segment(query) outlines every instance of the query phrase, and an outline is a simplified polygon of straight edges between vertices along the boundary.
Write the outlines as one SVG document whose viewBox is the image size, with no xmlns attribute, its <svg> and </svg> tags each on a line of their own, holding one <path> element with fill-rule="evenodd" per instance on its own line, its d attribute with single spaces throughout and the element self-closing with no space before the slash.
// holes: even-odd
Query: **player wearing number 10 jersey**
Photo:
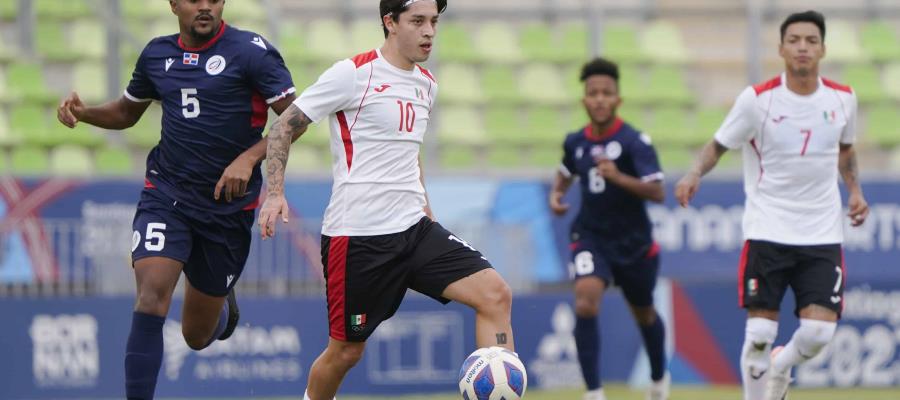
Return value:
<svg viewBox="0 0 900 400">
<path fill-rule="evenodd" d="M 59 106 L 59 120 L 70 127 L 79 121 L 109 129 L 124 129 L 136 124 L 153 100 L 160 102 L 163 111 L 161 141 L 147 156 L 146 181 L 133 222 L 132 257 L 137 286 L 137 297 L 125 358 L 126 398 L 152 400 L 163 353 L 162 331 L 175 286 L 183 270 L 186 278 L 181 330 L 188 345 L 195 350 L 231 336 L 239 316 L 232 288 L 239 278 L 249 253 L 254 212 L 261 186 L 260 160 L 265 157 L 266 140 L 261 138 L 269 106 L 279 114 L 295 100 L 292 79 L 278 51 L 260 35 L 230 27 L 221 19 L 226 0 L 169 0 L 169 6 L 179 20 L 180 33 L 156 38 L 147 44 L 136 63 L 131 81 L 121 98 L 97 107 L 85 107 L 74 93 Z"/>
<path fill-rule="evenodd" d="M 745 400 L 781 400 L 787 391 L 792 367 L 815 356 L 832 339 L 843 304 L 844 265 L 841 247 L 844 225 L 838 181 L 839 172 L 849 192 L 849 225 L 858 226 L 864 222 L 868 209 L 858 182 L 855 151 L 857 100 L 852 89 L 819 76 L 818 65 L 825 52 L 825 19 L 819 12 L 809 11 L 788 16 L 781 26 L 780 54 L 785 61 L 786 72 L 768 81 L 745 89 L 711 142 L 704 147 L 697 164 L 677 185 L 676 194 L 682 205 L 686 205 L 699 187 L 700 177 L 711 169 L 723 153 L 730 149 L 743 149 L 745 202 L 743 233 L 746 240 L 740 260 L 738 286 L 739 302 L 748 312 L 741 364 Z M 782 352 L 769 351 L 777 335 L 779 308 L 787 287 L 792 287 L 796 301 L 795 313 L 800 319 L 800 325 Z"/>
</svg>

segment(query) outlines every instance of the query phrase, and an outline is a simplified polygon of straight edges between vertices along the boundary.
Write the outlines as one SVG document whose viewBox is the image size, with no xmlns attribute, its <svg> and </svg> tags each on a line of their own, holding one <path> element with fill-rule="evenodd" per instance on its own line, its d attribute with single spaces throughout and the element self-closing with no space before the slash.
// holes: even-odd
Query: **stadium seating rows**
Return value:
<svg viewBox="0 0 900 400">
<path fill-rule="evenodd" d="M 484 164 L 500 168 L 545 167 L 558 163 L 561 135 L 582 126 L 587 119 L 579 104 L 578 66 L 590 55 L 590 29 L 582 22 L 510 21 L 495 19 L 468 26 L 453 20 L 442 22 L 435 59 L 429 63 L 443 83 L 439 94 L 441 104 L 435 118 L 441 164 L 448 168 L 473 168 Z M 22 174 L 56 173 L 73 175 L 141 173 L 135 161 L 159 140 L 159 108 L 154 105 L 139 124 L 120 137 L 106 137 L 98 130 L 84 125 L 72 133 L 55 122 L 55 104 L 68 88 L 76 90 L 87 103 L 103 101 L 109 93 L 105 68 L 107 26 L 101 13 L 91 9 L 84 0 L 35 0 L 34 44 L 38 54 L 35 59 L 19 57 L 15 42 L 0 41 L 0 146 L 8 151 L 8 159 L 0 163 L 4 171 Z M 643 26 L 615 21 L 601 29 L 598 52 L 622 63 L 621 89 L 627 102 L 620 111 L 624 117 L 652 135 L 666 164 L 677 170 L 689 164 L 692 150 L 706 141 L 725 116 L 727 105 L 703 103 L 690 83 L 690 50 L 677 24 L 659 18 Z M 843 81 L 855 87 L 864 110 L 864 139 L 880 149 L 900 151 L 900 117 L 895 110 L 900 97 L 900 40 L 894 25 L 878 19 L 859 24 L 838 20 L 829 22 L 828 57 L 841 63 Z M 359 19 L 347 25 L 327 15 L 308 20 L 281 20 L 276 38 L 267 30 L 268 15 L 258 2 L 246 0 L 228 4 L 226 19 L 237 26 L 260 31 L 278 43 L 299 89 L 312 83 L 318 74 L 336 60 L 379 45 L 378 23 Z M 154 36 L 172 33 L 174 22 L 166 6 L 148 6 L 145 2 L 121 1 L 125 21 L 120 73 L 125 84 L 141 45 Z M 311 144 L 290 161 L 301 170 L 320 170 L 329 164 L 327 128 L 315 127 L 303 140 Z M 19 16 L 15 1 L 0 2 L 0 24 L 11 24 Z"/>
</svg>

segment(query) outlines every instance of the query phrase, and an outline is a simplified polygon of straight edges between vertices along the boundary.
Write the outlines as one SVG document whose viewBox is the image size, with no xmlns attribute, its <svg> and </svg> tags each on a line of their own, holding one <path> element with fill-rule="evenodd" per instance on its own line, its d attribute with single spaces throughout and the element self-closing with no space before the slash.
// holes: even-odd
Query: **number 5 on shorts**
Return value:
<svg viewBox="0 0 900 400">
<path fill-rule="evenodd" d="M 144 244 L 147 251 L 159 251 L 163 250 L 165 243 L 165 236 L 163 232 L 166 228 L 166 223 L 148 223 L 147 227 L 147 231 L 145 236 L 146 240 Z"/>
</svg>

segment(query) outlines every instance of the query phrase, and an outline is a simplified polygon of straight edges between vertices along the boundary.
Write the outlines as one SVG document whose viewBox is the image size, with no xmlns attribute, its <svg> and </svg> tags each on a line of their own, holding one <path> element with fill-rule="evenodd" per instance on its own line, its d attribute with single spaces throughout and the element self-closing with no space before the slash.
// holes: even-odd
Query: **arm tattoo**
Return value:
<svg viewBox="0 0 900 400">
<path fill-rule="evenodd" d="M 844 180 L 845 185 L 849 188 L 852 188 L 858 185 L 858 166 L 855 151 L 852 147 L 842 148 L 839 163 L 839 170 Z"/>
<path fill-rule="evenodd" d="M 500 345 L 507 344 L 508 339 L 507 338 L 507 334 L 505 333 L 497 333 L 496 336 L 497 344 Z"/>
<path fill-rule="evenodd" d="M 267 154 L 267 165 L 268 195 L 284 193 L 284 175 L 290 146 L 293 138 L 303 133 L 311 122 L 309 118 L 295 105 L 291 105 L 276 120 L 273 124 L 268 135 Z"/>
</svg>

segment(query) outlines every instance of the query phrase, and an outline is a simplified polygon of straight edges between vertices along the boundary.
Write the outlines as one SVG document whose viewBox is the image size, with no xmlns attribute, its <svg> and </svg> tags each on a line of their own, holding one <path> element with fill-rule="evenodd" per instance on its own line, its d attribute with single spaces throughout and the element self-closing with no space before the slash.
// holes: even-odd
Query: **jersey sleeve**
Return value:
<svg viewBox="0 0 900 400">
<path fill-rule="evenodd" d="M 569 178 L 573 176 L 576 170 L 574 156 L 573 154 L 574 150 L 573 151 L 574 146 L 571 140 L 567 137 L 563 144 L 563 155 L 562 162 L 559 168 L 560 173 L 567 178 Z"/>
<path fill-rule="evenodd" d="M 133 70 L 132 77 L 124 92 L 125 97 L 134 102 L 148 102 L 154 100 L 161 100 L 155 86 L 147 74 L 146 61 L 148 54 L 153 42 L 150 42 L 144 49 L 138 59 Z"/>
<path fill-rule="evenodd" d="M 858 108 L 857 99 L 855 92 L 852 92 L 849 97 L 849 101 L 844 105 L 846 114 L 846 124 L 841 134 L 840 143 L 845 144 L 852 144 L 855 142 L 857 133 L 857 112 Z"/>
<path fill-rule="evenodd" d="M 756 115 L 756 94 L 752 87 L 747 87 L 738 97 L 734 105 L 714 137 L 717 142 L 730 149 L 736 149 L 741 147 L 746 143 L 750 141 L 755 134 L 755 130 L 759 120 Z"/>
<path fill-rule="evenodd" d="M 349 107 L 354 95 L 354 91 L 356 68 L 354 63 L 348 59 L 336 63 L 322 74 L 315 83 L 303 91 L 303 92 L 293 103 L 316 124 L 328 115 Z"/>
<path fill-rule="evenodd" d="M 282 99 L 296 91 L 291 75 L 279 51 L 270 43 L 257 35 L 253 40 L 253 44 L 247 46 L 250 50 L 250 79 L 254 88 L 260 93 L 269 105 Z"/>
<path fill-rule="evenodd" d="M 632 158 L 637 176 L 640 179 L 644 182 L 661 181 L 665 178 L 658 159 L 657 154 L 653 146 L 649 135 L 641 133 L 639 140 L 634 141 L 631 147 Z"/>
</svg>

